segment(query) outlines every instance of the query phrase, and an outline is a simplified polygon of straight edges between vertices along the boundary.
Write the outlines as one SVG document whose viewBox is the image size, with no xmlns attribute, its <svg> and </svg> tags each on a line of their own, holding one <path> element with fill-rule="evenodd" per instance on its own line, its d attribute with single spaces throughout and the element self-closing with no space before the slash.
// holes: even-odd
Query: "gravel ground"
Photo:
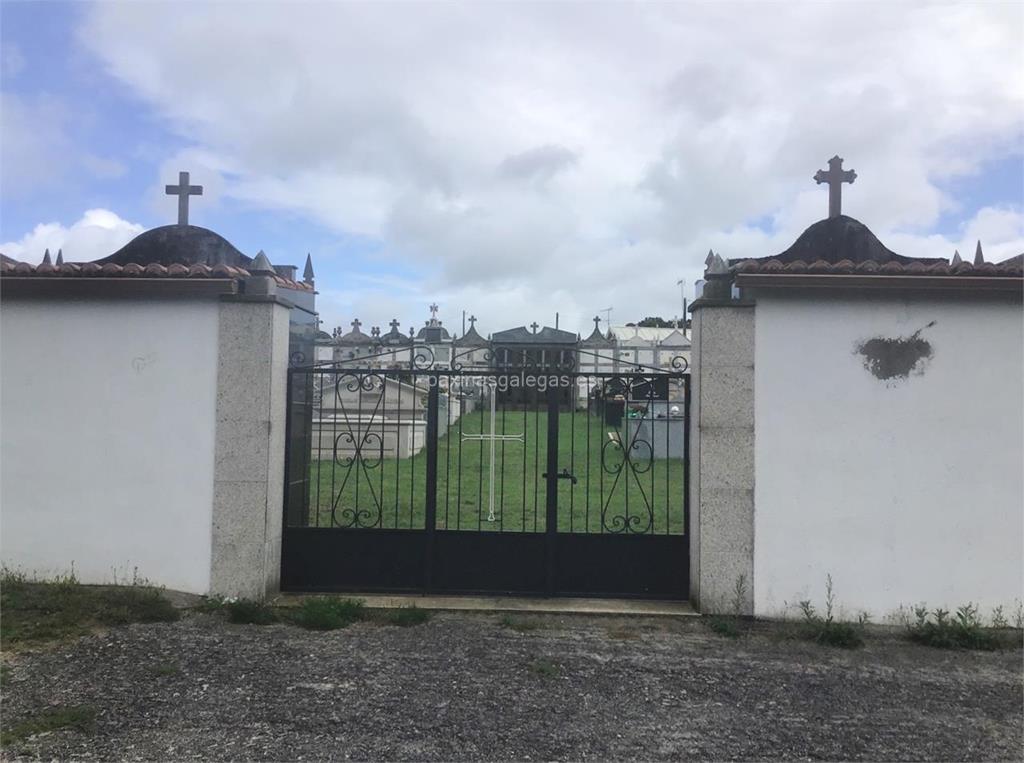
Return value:
<svg viewBox="0 0 1024 763">
<path fill-rule="evenodd" d="M 98 711 L 94 734 L 62 729 L 19 743 L 4 753 L 6 757 L 77 759 L 231 759 L 286 760 L 325 759 L 519 760 L 662 759 L 1020 759 L 1024 743 L 1021 651 L 950 653 L 874 636 L 861 651 L 848 652 L 760 633 L 733 641 L 711 634 L 699 620 L 651 620 L 549 616 L 530 618 L 543 626 L 523 633 L 503 626 L 496 615 L 439 614 L 426 624 L 409 629 L 364 622 L 339 631 L 318 634 L 283 625 L 265 627 L 230 625 L 219 616 L 194 614 L 177 623 L 127 626 L 55 648 L 8 656 L 2 716 L 6 728 L 53 706 L 87 705 Z"/>
</svg>

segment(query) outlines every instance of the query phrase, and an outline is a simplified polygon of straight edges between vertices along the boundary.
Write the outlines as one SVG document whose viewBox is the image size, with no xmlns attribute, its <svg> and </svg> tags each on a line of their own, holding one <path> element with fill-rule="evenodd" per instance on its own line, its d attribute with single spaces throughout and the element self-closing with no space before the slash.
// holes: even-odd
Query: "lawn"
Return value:
<svg viewBox="0 0 1024 763">
<path fill-rule="evenodd" d="M 617 431 L 583 410 L 560 413 L 558 466 L 576 477 L 575 484 L 565 478 L 558 481 L 558 530 L 564 532 L 598 533 L 618 530 L 627 524 L 632 532 L 681 533 L 684 465 L 681 459 L 651 459 L 649 451 L 639 443 L 630 449 L 630 463 L 623 463 L 623 449 L 611 441 L 610 434 L 626 442 L 625 422 Z M 532 411 L 499 411 L 495 424 L 499 434 L 523 434 L 523 441 L 496 442 L 494 520 L 490 521 L 490 442 L 463 439 L 463 435 L 489 432 L 489 411 L 476 411 L 462 416 L 438 441 L 437 529 L 543 532 L 546 525 L 546 484 L 541 475 L 547 470 L 547 412 Z M 425 449 L 410 459 L 387 458 L 377 461 L 368 455 L 351 467 L 326 461 L 313 461 L 310 470 L 310 525 L 351 525 L 354 511 L 358 516 L 358 525 L 388 528 L 424 528 L 425 521 L 427 453 Z"/>
</svg>

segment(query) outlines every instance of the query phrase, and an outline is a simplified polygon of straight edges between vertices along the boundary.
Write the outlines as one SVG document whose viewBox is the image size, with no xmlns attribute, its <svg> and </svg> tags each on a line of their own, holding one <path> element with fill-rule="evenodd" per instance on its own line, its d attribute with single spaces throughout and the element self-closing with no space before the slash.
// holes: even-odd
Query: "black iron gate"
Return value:
<svg viewBox="0 0 1024 763">
<path fill-rule="evenodd" d="M 687 598 L 689 565 L 688 522 L 689 375 L 668 371 L 589 373 L 551 369 L 419 370 L 352 368 L 333 364 L 289 370 L 285 508 L 281 586 L 288 591 L 369 591 Z"/>
</svg>

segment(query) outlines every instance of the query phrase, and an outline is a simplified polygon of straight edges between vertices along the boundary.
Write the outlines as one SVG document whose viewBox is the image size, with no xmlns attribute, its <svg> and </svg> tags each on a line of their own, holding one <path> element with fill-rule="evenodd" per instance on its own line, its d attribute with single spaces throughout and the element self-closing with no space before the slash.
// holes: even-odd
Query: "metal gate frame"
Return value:
<svg viewBox="0 0 1024 763">
<path fill-rule="evenodd" d="M 308 522 L 311 412 L 305 433 L 296 431 L 296 409 L 312 411 L 311 368 L 289 368 L 284 513 L 281 564 L 281 589 L 285 591 L 329 591 L 602 597 L 686 600 L 689 589 L 689 483 L 690 375 L 664 373 L 681 379 L 684 388 L 682 534 L 579 533 L 558 531 L 559 427 L 559 389 L 550 386 L 546 392 L 547 428 L 545 487 L 545 526 L 543 532 L 446 529 L 437 528 L 438 472 L 439 376 L 472 374 L 464 371 L 404 371 L 430 380 L 426 414 L 426 472 L 425 525 L 423 529 L 324 527 L 301 526 Z M 602 375 L 609 377 L 658 377 L 663 374 L 629 371 Z M 341 367 L 340 372 L 381 374 L 381 370 Z"/>
</svg>

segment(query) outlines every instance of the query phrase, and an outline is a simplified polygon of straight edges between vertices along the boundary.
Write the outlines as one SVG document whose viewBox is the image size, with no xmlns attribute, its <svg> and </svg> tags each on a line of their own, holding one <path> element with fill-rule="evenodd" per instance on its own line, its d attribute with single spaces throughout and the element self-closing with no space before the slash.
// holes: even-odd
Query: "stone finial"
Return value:
<svg viewBox="0 0 1024 763">
<path fill-rule="evenodd" d="M 955 250 L 951 261 L 951 265 L 956 265 L 962 263 L 962 259 L 960 254 L 958 250 Z"/>
<path fill-rule="evenodd" d="M 311 284 L 314 282 L 314 272 L 310 253 L 307 253 L 307 256 L 303 273 L 303 282 Z"/>
<path fill-rule="evenodd" d="M 266 254 L 260 250 L 248 269 L 252 273 L 275 275 L 276 273 Z"/>
<path fill-rule="evenodd" d="M 980 240 L 978 240 L 974 259 L 974 265 L 979 265 L 984 264 L 984 257 Z"/>
<path fill-rule="evenodd" d="M 707 272 L 709 274 L 725 274 L 729 272 L 729 267 L 726 261 L 718 254 L 715 253 L 708 267 Z"/>
<path fill-rule="evenodd" d="M 409 334 L 410 338 L 414 338 L 415 336 L 415 327 L 410 325 L 409 330 Z"/>
<path fill-rule="evenodd" d="M 379 337 L 381 332 L 380 328 L 377 326 L 373 326 L 371 329 L 371 336 L 375 338 Z"/>
<path fill-rule="evenodd" d="M 706 268 L 710 267 L 711 264 L 714 258 L 714 254 L 711 248 L 709 251 L 704 263 Z"/>
<path fill-rule="evenodd" d="M 41 263 L 43 265 L 52 265 L 51 257 L 48 247 L 45 250 L 43 259 Z"/>
<path fill-rule="evenodd" d="M 55 265 L 60 266 L 64 264 L 64 261 L 62 253 L 62 248 L 58 250 L 57 256 L 55 261 Z"/>
</svg>

